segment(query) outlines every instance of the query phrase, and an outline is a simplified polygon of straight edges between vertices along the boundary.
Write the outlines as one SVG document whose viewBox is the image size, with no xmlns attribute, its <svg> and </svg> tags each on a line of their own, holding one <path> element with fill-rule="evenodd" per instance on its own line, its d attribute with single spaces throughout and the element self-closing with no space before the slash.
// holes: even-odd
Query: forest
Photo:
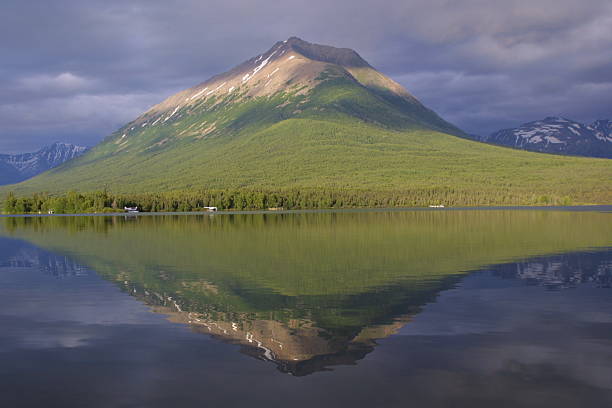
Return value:
<svg viewBox="0 0 612 408">
<path fill-rule="evenodd" d="M 252 190 L 220 190 L 178 191 L 154 193 L 116 194 L 106 191 L 89 192 L 83 193 L 73 191 L 63 194 L 35 193 L 28 196 L 18 196 L 11 192 L 6 196 L 2 209 L 4 214 L 44 214 L 111 213 L 124 211 L 124 207 L 136 207 L 143 212 L 179 212 L 206 211 L 205 207 L 213 206 L 221 210 L 279 210 L 349 208 L 427 207 L 432 205 L 457 206 L 542 205 L 572 205 L 572 199 L 566 196 L 523 194 L 519 195 L 501 190 L 487 191 L 467 191 L 449 188 L 434 187 L 394 192 L 387 191 L 306 189 L 278 191 Z"/>
</svg>

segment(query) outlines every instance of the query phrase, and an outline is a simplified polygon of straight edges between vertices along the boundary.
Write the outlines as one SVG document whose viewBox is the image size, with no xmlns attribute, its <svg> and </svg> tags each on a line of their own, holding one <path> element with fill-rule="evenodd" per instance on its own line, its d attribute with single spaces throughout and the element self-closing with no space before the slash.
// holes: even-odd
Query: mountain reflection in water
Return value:
<svg viewBox="0 0 612 408">
<path fill-rule="evenodd" d="M 222 217 L 170 217 L 132 219 L 104 218 L 5 219 L 5 235 L 25 239 L 53 253 L 29 247 L 7 258 L 7 266 L 36 266 L 55 276 L 77 276 L 88 267 L 174 322 L 188 325 L 195 331 L 240 346 L 243 353 L 275 364 L 279 370 L 299 376 L 327 370 L 334 366 L 354 364 L 376 348 L 378 340 L 388 337 L 409 323 L 428 304 L 435 302 L 440 293 L 459 284 L 465 276 L 479 270 L 506 279 L 519 279 L 530 285 L 559 290 L 586 283 L 609 288 L 612 258 L 608 250 L 572 253 L 562 252 L 610 245 L 606 214 L 467 212 L 463 213 L 368 213 L 228 216 Z M 526 257 L 531 259 L 508 262 Z"/>
<path fill-rule="evenodd" d="M 439 292 L 452 287 L 460 279 L 451 279 L 433 288 L 423 286 L 411 287 L 399 286 L 383 289 L 373 298 L 352 299 L 364 307 L 375 311 L 383 298 L 390 297 L 402 300 L 401 305 L 388 309 L 390 314 L 377 316 L 367 326 L 347 332 L 348 327 L 324 329 L 316 326 L 316 321 L 305 319 L 275 320 L 273 312 L 270 319 L 260 319 L 254 316 L 215 312 L 201 313 L 185 310 L 171 297 L 165 298 L 158 293 L 153 293 L 129 283 L 125 283 L 125 290 L 152 307 L 153 311 L 168 315 L 171 321 L 190 325 L 194 331 L 210 335 L 222 341 L 241 345 L 244 354 L 275 363 L 279 370 L 300 376 L 326 370 L 335 365 L 350 365 L 363 358 L 377 346 L 376 341 L 394 334 L 411 321 L 424 305 L 434 301 Z M 538 285 L 548 289 L 569 289 L 581 284 L 591 283 L 602 288 L 609 288 L 612 280 L 612 251 L 598 252 L 585 252 L 560 255 L 492 266 L 479 272 L 487 272 L 502 278 L 523 280 L 527 285 Z M 339 314 L 350 314 L 354 309 L 349 307 L 345 310 L 335 310 Z M 205 290 L 216 290 L 210 284 Z M 336 298 L 334 304 L 341 304 Z"/>
</svg>

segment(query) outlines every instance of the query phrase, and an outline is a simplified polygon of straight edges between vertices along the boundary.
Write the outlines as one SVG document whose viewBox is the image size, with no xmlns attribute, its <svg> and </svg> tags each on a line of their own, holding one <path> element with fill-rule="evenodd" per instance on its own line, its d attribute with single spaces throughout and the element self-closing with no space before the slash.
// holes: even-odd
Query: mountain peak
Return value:
<svg viewBox="0 0 612 408">
<path fill-rule="evenodd" d="M 140 151 L 152 151 L 169 148 L 173 142 L 204 139 L 240 132 L 247 127 L 266 121 L 267 125 L 294 118 L 300 119 L 349 117 L 364 123 L 375 123 L 381 127 L 399 129 L 426 129 L 458 134 L 462 132 L 425 107 L 402 86 L 373 68 L 355 50 L 311 43 L 296 37 L 291 37 L 286 40 L 277 42 L 265 52 L 251 58 L 229 70 L 166 99 L 110 136 L 107 141 L 113 144 L 112 152 L 128 152 L 136 147 Z M 158 131 L 168 135 L 160 138 L 145 136 Z M 176 128 L 188 122 L 189 126 L 177 133 Z"/>
<path fill-rule="evenodd" d="M 270 98 L 274 95 L 291 94 L 296 97 L 306 97 L 311 91 L 329 80 L 341 80 L 351 82 L 353 86 L 366 88 L 370 92 L 396 106 L 402 105 L 401 109 L 410 117 L 409 121 L 418 122 L 423 118 L 426 127 L 461 134 L 459 130 L 441 119 L 434 113 L 426 108 L 402 86 L 370 66 L 358 53 L 351 49 L 311 43 L 296 37 L 291 37 L 286 40 L 277 42 L 267 51 L 249 59 L 228 71 L 212 77 L 204 82 L 176 94 L 152 108 L 118 133 L 124 143 L 130 133 L 138 129 L 154 126 L 165 126 L 193 109 L 197 105 L 202 106 L 207 105 L 209 109 L 224 103 L 240 103 L 260 97 Z M 296 107 L 293 112 L 301 112 L 303 107 Z"/>
<path fill-rule="evenodd" d="M 351 49 L 347 48 L 339 48 L 331 46 L 312 43 L 303 40 L 297 37 L 293 36 L 282 42 L 280 47 L 290 49 L 303 56 L 312 60 L 339 65 L 348 68 L 371 67 L 358 53 Z"/>
</svg>

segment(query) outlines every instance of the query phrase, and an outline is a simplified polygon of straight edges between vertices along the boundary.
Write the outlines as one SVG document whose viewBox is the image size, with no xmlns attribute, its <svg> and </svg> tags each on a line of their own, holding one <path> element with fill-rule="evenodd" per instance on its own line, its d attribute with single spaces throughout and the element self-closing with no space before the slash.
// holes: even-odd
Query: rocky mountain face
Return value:
<svg viewBox="0 0 612 408">
<path fill-rule="evenodd" d="M 56 143 L 44 147 L 37 152 L 12 155 L 0 155 L 0 185 L 13 184 L 28 179 L 57 166 L 67 161 L 82 155 L 88 148 L 66 143 Z"/>
<path fill-rule="evenodd" d="M 527 150 L 540 152 L 584 156 L 595 157 L 612 158 L 612 120 L 599 120 L 589 125 L 584 124 L 561 117 L 548 117 L 542 120 L 526 123 L 517 128 L 500 130 L 486 137 L 480 138 L 481 141 Z"/>
<path fill-rule="evenodd" d="M 287 40 L 278 42 L 266 52 L 256 56 L 228 71 L 172 96 L 155 106 L 117 133 L 119 146 L 127 143 L 127 139 L 143 130 L 175 124 L 201 110 L 212 111 L 253 101 L 259 97 L 286 96 L 274 109 L 283 111 L 282 119 L 293 117 L 303 117 L 318 110 L 319 116 L 325 112 L 329 115 L 338 114 L 349 114 L 363 120 L 390 125 L 389 119 L 393 118 L 399 127 L 410 126 L 457 133 L 461 131 L 424 106 L 399 84 L 371 67 L 358 53 L 350 49 L 309 43 L 296 37 L 292 37 Z M 373 94 L 383 102 L 392 104 L 386 117 L 379 112 L 343 105 L 320 101 L 315 105 L 309 96 L 314 89 L 325 83 L 330 84 L 361 87 Z M 186 134 L 202 137 L 221 132 L 223 128 L 235 129 L 254 120 L 250 117 L 235 118 L 241 123 L 229 123 L 223 116 L 215 120 L 193 125 Z M 403 118 L 394 117 L 393 108 L 403 110 Z M 336 95 L 328 95 L 335 99 Z"/>
</svg>

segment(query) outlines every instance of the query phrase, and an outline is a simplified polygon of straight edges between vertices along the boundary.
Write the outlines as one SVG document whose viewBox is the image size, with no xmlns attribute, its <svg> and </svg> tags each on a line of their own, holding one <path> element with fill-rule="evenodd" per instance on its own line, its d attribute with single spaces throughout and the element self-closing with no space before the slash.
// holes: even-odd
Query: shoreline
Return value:
<svg viewBox="0 0 612 408">
<path fill-rule="evenodd" d="M 605 212 L 612 212 L 612 204 L 608 205 L 586 205 L 564 206 L 493 206 L 459 207 L 432 208 L 428 207 L 400 207 L 378 208 L 374 207 L 366 208 L 340 208 L 318 209 L 276 210 L 244 210 L 198 211 L 176 212 L 149 212 L 129 213 L 125 212 L 93 213 L 49 214 L 0 214 L 0 218 L 24 218 L 47 217 L 83 217 L 88 216 L 95 217 L 120 216 L 132 218 L 143 216 L 210 215 L 245 215 L 268 214 L 297 214 L 320 213 L 348 213 L 371 212 L 394 212 L 425 211 L 439 212 L 448 211 L 523 211 L 528 210 L 551 211 L 570 211 L 577 212 L 582 211 Z"/>
</svg>

